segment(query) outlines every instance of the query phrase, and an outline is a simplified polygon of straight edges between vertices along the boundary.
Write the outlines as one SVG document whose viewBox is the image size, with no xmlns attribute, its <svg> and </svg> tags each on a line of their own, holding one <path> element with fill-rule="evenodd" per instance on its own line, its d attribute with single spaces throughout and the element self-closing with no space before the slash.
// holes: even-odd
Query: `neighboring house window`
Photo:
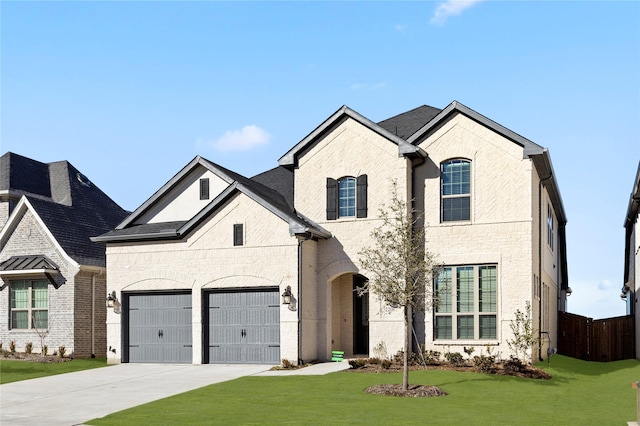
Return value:
<svg viewBox="0 0 640 426">
<path fill-rule="evenodd" d="M 207 178 L 202 178 L 204 179 L 200 179 L 200 200 L 207 200 L 210 198 L 209 183 L 209 179 Z"/>
<path fill-rule="evenodd" d="M 457 266 L 445 267 L 435 280 L 434 317 L 434 336 L 436 340 L 464 340 L 497 339 L 497 267 L 493 265 L 479 265 L 477 266 Z"/>
<path fill-rule="evenodd" d="M 243 224 L 234 224 L 233 229 L 233 236 L 234 246 L 242 246 L 244 242 L 243 241 Z"/>
<path fill-rule="evenodd" d="M 455 159 L 441 164 L 441 185 L 442 207 L 441 217 L 443 222 L 452 221 L 466 221 L 470 220 L 470 195 L 471 183 L 470 162 L 465 160 Z"/>
<path fill-rule="evenodd" d="M 11 282 L 10 300 L 11 306 L 11 329 L 48 329 L 48 282 L 44 280 L 23 280 Z"/>
<path fill-rule="evenodd" d="M 368 188 L 367 175 L 361 175 L 356 178 L 352 177 L 346 177 L 336 180 L 331 178 L 327 178 L 327 220 L 334 220 L 340 217 L 352 217 L 363 218 L 367 217 L 367 197 Z"/>
<path fill-rule="evenodd" d="M 548 230 L 548 234 L 547 238 L 549 247 L 550 247 L 552 251 L 554 248 L 554 219 L 553 210 L 550 204 L 548 204 L 548 211 L 547 220 Z"/>
</svg>

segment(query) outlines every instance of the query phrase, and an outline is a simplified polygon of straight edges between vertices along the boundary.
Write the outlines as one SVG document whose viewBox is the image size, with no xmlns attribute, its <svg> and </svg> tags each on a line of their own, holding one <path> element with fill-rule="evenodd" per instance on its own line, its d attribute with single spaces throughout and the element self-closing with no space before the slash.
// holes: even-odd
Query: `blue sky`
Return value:
<svg viewBox="0 0 640 426">
<path fill-rule="evenodd" d="M 134 210 L 197 154 L 249 177 L 277 165 L 278 158 L 344 104 L 376 122 L 424 104 L 442 108 L 456 100 L 550 150 L 569 221 L 567 228 L 570 284 L 575 293 L 569 298 L 569 311 L 598 318 L 625 314 L 620 295 L 624 262 L 624 218 L 640 156 L 640 2 L 527 2 L 521 1 L 397 2 L 0 2 L 0 153 L 10 151 L 45 162 L 67 159 L 124 208 Z"/>
</svg>

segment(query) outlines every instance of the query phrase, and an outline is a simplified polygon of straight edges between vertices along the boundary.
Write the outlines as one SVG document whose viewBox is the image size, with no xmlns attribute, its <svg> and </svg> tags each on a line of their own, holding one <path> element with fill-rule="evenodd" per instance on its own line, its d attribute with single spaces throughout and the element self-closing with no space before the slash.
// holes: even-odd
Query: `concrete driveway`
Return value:
<svg viewBox="0 0 640 426">
<path fill-rule="evenodd" d="M 77 425 L 92 419 L 102 417 L 111 413 L 212 384 L 267 371 L 271 367 L 264 365 L 198 365 L 154 364 L 121 364 L 106 367 L 0 385 L 0 425 L 34 425 L 63 426 Z"/>
</svg>

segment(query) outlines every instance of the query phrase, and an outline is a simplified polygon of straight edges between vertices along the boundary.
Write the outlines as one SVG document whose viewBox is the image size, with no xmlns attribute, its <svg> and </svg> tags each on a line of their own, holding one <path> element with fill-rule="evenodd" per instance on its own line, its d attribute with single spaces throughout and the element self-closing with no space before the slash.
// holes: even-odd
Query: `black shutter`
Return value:
<svg viewBox="0 0 640 426">
<path fill-rule="evenodd" d="M 367 218 L 367 175 L 365 174 L 357 177 L 357 197 L 356 201 L 357 211 L 357 218 Z"/>
<path fill-rule="evenodd" d="M 338 190 L 338 184 L 336 180 L 331 178 L 327 178 L 326 189 L 326 204 L 327 220 L 337 220 L 337 212 Z"/>
<path fill-rule="evenodd" d="M 243 244 L 243 224 L 234 224 L 233 229 L 234 246 L 242 246 Z"/>
</svg>

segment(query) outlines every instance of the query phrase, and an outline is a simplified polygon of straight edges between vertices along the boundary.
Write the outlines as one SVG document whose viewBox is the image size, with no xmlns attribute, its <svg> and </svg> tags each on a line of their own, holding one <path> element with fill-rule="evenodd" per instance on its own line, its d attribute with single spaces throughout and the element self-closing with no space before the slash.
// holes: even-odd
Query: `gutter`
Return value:
<svg viewBox="0 0 640 426">
<path fill-rule="evenodd" d="M 539 279 L 538 284 L 538 294 L 539 298 L 538 303 L 538 355 L 539 359 L 542 359 L 542 349 L 541 344 L 543 331 L 541 331 L 542 321 L 542 287 L 543 283 L 542 268 L 543 236 L 542 198 L 542 193 L 543 183 L 553 177 L 553 173 L 551 169 L 548 176 L 540 179 L 538 191 L 538 210 L 539 226 L 538 257 L 539 255 L 538 264 L 538 275 Z"/>
</svg>

